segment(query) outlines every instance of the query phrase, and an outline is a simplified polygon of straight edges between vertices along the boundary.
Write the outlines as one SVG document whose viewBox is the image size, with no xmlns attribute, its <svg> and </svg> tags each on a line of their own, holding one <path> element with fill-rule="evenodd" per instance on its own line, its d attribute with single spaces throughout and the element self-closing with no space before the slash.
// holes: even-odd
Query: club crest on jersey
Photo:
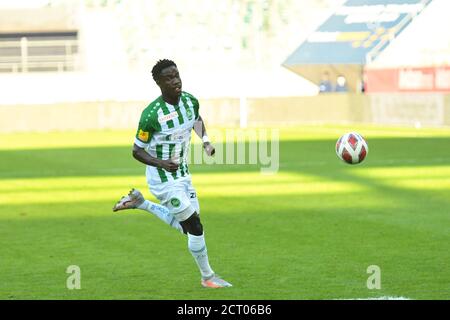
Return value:
<svg viewBox="0 0 450 320">
<path fill-rule="evenodd" d="M 158 122 L 163 123 L 161 122 L 166 122 L 175 118 L 178 116 L 177 112 L 172 112 L 172 113 L 162 116 L 161 115 L 158 119 Z"/>
<path fill-rule="evenodd" d="M 189 120 L 192 120 L 192 110 L 191 112 L 190 108 L 186 108 L 186 113 Z"/>
</svg>

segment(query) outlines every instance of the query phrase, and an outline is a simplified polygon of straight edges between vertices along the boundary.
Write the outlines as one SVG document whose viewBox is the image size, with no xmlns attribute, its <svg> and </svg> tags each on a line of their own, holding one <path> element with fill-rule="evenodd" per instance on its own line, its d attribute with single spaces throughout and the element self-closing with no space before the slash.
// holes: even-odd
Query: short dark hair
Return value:
<svg viewBox="0 0 450 320">
<path fill-rule="evenodd" d="M 167 68 L 168 67 L 173 66 L 177 67 L 174 61 L 167 59 L 164 59 L 160 60 L 153 66 L 152 71 L 152 76 L 155 81 L 156 82 L 163 69 Z"/>
</svg>

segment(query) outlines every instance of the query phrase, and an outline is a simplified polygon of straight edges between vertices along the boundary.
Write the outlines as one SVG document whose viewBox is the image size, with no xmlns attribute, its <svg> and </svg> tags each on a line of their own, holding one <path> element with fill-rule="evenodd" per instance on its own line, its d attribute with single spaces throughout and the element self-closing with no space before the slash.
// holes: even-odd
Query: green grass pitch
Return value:
<svg viewBox="0 0 450 320">
<path fill-rule="evenodd" d="M 151 200 L 144 176 L 144 167 L 131 157 L 132 131 L 114 131 L 0 135 L 0 299 L 339 299 L 372 298 L 387 296 L 415 299 L 450 299 L 450 129 L 421 129 L 366 126 L 327 125 L 280 128 L 280 168 L 276 175 L 261 175 L 259 165 L 192 165 L 190 169 L 199 199 L 211 265 L 215 271 L 233 284 L 232 288 L 213 290 L 201 288 L 198 270 L 187 248 L 187 239 L 150 214 L 137 210 L 120 213 L 112 213 L 112 205 L 133 186 L 139 189 Z M 351 166 L 339 161 L 334 151 L 335 142 L 342 133 L 355 130 L 367 137 L 370 151 L 363 165 Z M 66 268 L 75 264 L 81 268 L 81 290 L 68 290 Z M 381 267 L 381 289 L 368 289 L 366 284 L 370 264 Z"/>
</svg>

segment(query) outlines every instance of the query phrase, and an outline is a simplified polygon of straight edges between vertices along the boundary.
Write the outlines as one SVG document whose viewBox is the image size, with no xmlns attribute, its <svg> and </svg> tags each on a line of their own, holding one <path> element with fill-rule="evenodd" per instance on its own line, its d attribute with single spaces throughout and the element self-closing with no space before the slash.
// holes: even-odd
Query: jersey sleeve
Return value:
<svg viewBox="0 0 450 320">
<path fill-rule="evenodd" d="M 191 103 L 192 101 L 192 106 L 194 110 L 194 114 L 195 120 L 198 120 L 198 118 L 200 115 L 199 111 L 200 107 L 200 102 L 199 104 L 198 99 L 191 94 L 187 92 L 185 92 L 185 96 Z"/>
<path fill-rule="evenodd" d="M 200 107 L 198 99 L 196 98 L 192 95 L 188 93 L 188 96 L 191 101 L 192 101 L 193 105 L 195 120 L 198 120 L 199 116 L 199 107 Z"/>
<path fill-rule="evenodd" d="M 155 128 L 153 124 L 153 118 L 148 110 L 147 109 L 142 112 L 138 127 L 135 138 L 135 144 L 140 147 L 142 148 L 146 148 L 149 144 L 152 136 L 155 130 Z"/>
</svg>

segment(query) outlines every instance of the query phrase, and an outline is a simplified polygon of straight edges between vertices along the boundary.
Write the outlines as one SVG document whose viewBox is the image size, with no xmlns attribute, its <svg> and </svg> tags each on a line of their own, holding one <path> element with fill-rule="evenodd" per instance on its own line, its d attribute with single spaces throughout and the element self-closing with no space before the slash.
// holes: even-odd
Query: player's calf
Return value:
<svg viewBox="0 0 450 320">
<path fill-rule="evenodd" d="M 176 229 L 182 233 L 187 234 L 187 230 L 185 230 L 165 206 L 160 205 L 147 200 L 143 197 L 142 193 L 137 190 L 133 188 L 128 195 L 121 198 L 116 204 L 113 208 L 114 212 L 127 209 L 140 209 L 151 213 L 163 221 L 170 226 Z"/>
</svg>

